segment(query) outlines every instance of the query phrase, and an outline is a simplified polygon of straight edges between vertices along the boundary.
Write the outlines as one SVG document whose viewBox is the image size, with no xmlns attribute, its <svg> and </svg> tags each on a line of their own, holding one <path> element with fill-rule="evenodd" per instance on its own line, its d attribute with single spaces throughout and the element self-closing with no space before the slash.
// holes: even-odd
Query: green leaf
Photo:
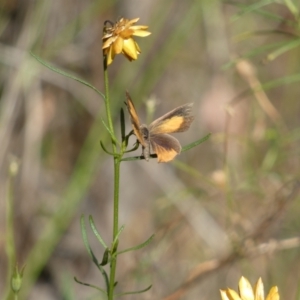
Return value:
<svg viewBox="0 0 300 300">
<path fill-rule="evenodd" d="M 66 77 L 70 78 L 83 84 L 89 87 L 95 91 L 97 93 L 104 99 L 105 99 L 105 95 L 101 92 L 95 87 L 89 83 L 84 80 L 77 77 L 68 73 L 53 66 L 49 64 L 42 59 L 31 52 L 29 53 L 39 62 L 46 67 L 53 71 Z"/>
<path fill-rule="evenodd" d="M 298 19 L 299 17 L 299 11 L 297 7 L 293 2 L 292 0 L 284 0 L 285 3 L 288 8 L 293 15 L 294 15 L 295 19 Z"/>
<path fill-rule="evenodd" d="M 109 249 L 107 249 L 109 248 L 105 249 L 105 251 L 103 255 L 102 261 L 100 265 L 103 266 L 104 266 L 108 263 L 109 257 Z"/>
<path fill-rule="evenodd" d="M 125 296 L 123 295 L 138 294 L 143 293 L 151 289 L 152 285 L 150 285 L 150 286 L 142 290 L 136 291 L 127 292 L 121 293 L 115 295 L 116 297 Z"/>
<path fill-rule="evenodd" d="M 281 85 L 285 85 L 295 83 L 300 81 L 300 73 L 292 75 L 281 77 L 277 79 L 267 82 L 263 84 L 262 83 L 262 87 L 264 91 L 272 89 L 277 87 Z"/>
<path fill-rule="evenodd" d="M 95 226 L 95 224 L 93 220 L 93 218 L 90 214 L 89 218 L 89 222 L 92 230 L 94 234 L 98 240 L 106 250 L 108 247 L 97 230 Z"/>
<path fill-rule="evenodd" d="M 275 20 L 276 21 L 285 22 L 285 24 L 293 26 L 291 25 L 295 24 L 295 22 L 287 19 L 286 17 L 282 17 L 281 15 L 273 13 L 264 9 L 258 9 L 253 12 L 258 13 L 256 14 L 260 15 L 269 19 Z"/>
<path fill-rule="evenodd" d="M 155 235 L 154 234 L 144 242 L 136 246 L 123 250 L 118 252 L 117 255 L 121 254 L 126 252 L 133 251 L 140 249 L 148 245 L 153 239 Z"/>
<path fill-rule="evenodd" d="M 84 215 L 82 215 L 80 221 L 82 234 L 84 243 L 88 253 L 92 259 L 92 260 L 100 271 L 105 281 L 107 290 L 109 289 L 109 281 L 108 276 L 106 272 L 98 261 L 93 252 L 88 242 L 85 223 L 84 219 Z"/>
<path fill-rule="evenodd" d="M 112 250 L 111 248 L 112 254 L 115 254 L 116 251 L 118 246 L 119 241 L 119 237 L 122 231 L 123 231 L 125 227 L 126 226 L 122 225 L 119 230 L 115 237 L 113 242 L 112 245 Z"/>
<path fill-rule="evenodd" d="M 105 294 L 106 296 L 107 294 L 105 290 L 94 285 L 93 285 L 79 281 L 75 276 L 74 279 L 77 283 L 78 283 L 82 285 L 90 287 L 96 289 L 101 292 Z"/>
<path fill-rule="evenodd" d="M 268 5 L 274 2 L 274 0 L 264 0 L 260 1 L 256 1 L 251 5 L 247 5 L 231 18 L 232 23 L 233 22 L 236 21 L 242 17 L 246 14 L 250 13 L 254 11 L 256 11 L 260 8 L 264 6 Z"/>
<path fill-rule="evenodd" d="M 85 246 L 87 251 L 89 255 L 92 259 L 92 260 L 97 266 L 98 268 L 99 264 L 99 263 L 92 250 L 89 244 L 87 236 L 86 228 L 85 224 L 84 215 L 82 215 L 80 221 L 82 235 Z"/>
<path fill-rule="evenodd" d="M 260 54 L 268 51 L 285 45 L 286 43 L 286 41 L 280 42 L 272 43 L 259 47 L 253 49 L 241 57 L 244 58 L 250 58 L 256 56 Z M 225 70 L 229 68 L 234 66 L 240 59 L 241 58 L 236 58 L 238 59 L 233 59 L 231 60 L 227 63 L 222 66 L 222 70 Z"/>
<path fill-rule="evenodd" d="M 104 126 L 109 133 L 112 140 L 114 144 L 118 144 L 120 147 L 120 145 L 113 133 L 102 118 L 101 119 L 101 120 Z"/>
<path fill-rule="evenodd" d="M 134 151 L 138 149 L 140 145 L 138 142 L 134 145 L 134 147 L 129 150 L 127 150 L 123 153 L 129 153 Z"/>
<path fill-rule="evenodd" d="M 127 143 L 128 139 L 126 140 L 126 136 L 125 131 L 126 133 L 125 123 L 125 119 L 124 112 L 123 108 L 121 108 L 120 113 L 120 122 L 121 132 L 122 142 L 126 142 L 125 144 L 125 148 L 127 147 Z"/>
<path fill-rule="evenodd" d="M 184 152 L 193 148 L 204 142 L 209 139 L 209 138 L 211 134 L 210 133 L 204 137 L 203 138 L 196 141 L 187 145 L 182 148 L 182 152 Z"/>
<path fill-rule="evenodd" d="M 115 154 L 107 150 L 101 140 L 100 139 L 100 143 L 101 147 L 105 153 L 106 153 L 112 156 L 115 156 Z"/>
<path fill-rule="evenodd" d="M 296 39 L 285 43 L 285 45 L 284 45 L 268 55 L 267 58 L 270 61 L 274 60 L 276 58 L 284 53 L 300 46 L 300 39 Z"/>
</svg>

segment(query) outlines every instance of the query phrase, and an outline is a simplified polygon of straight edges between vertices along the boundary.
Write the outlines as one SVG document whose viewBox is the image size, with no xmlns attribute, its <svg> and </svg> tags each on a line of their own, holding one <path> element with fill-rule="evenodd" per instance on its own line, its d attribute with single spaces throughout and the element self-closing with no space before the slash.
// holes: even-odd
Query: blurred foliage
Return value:
<svg viewBox="0 0 300 300">
<path fill-rule="evenodd" d="M 26 264 L 21 291 L 25 299 L 76 299 L 100 299 L 96 294 L 72 281 L 74 276 L 85 282 L 98 282 L 99 278 L 88 259 L 81 239 L 79 221 L 81 213 L 91 214 L 102 234 L 111 229 L 111 161 L 104 156 L 99 143 L 100 139 L 104 144 L 108 137 L 100 118 L 104 116 L 102 99 L 91 89 L 48 70 L 29 55 L 30 51 L 60 69 L 65 70 L 103 90 L 102 57 L 102 27 L 105 20 L 115 20 L 120 16 L 131 18 L 141 17 L 141 24 L 149 24 L 150 38 L 139 42 L 142 52 L 138 61 L 130 63 L 122 57 L 117 57 L 110 71 L 112 107 L 116 125 L 125 99 L 125 90 L 129 90 L 140 112 L 144 111 L 140 104 L 150 98 L 156 98 L 158 116 L 183 103 L 194 102 L 196 120 L 188 134 L 179 137 L 183 146 L 211 132 L 211 139 L 199 147 L 183 153 L 174 163 L 165 165 L 149 162 L 123 162 L 121 177 L 121 218 L 125 226 L 122 249 L 139 243 L 155 231 L 156 237 L 150 245 L 136 253 L 123 255 L 118 276 L 120 290 L 137 290 L 152 281 L 153 288 L 142 296 L 146 299 L 199 299 L 220 299 L 219 288 L 234 287 L 242 274 L 253 282 L 261 275 L 266 288 L 277 285 L 282 299 L 299 299 L 299 293 L 299 145 L 299 82 L 300 76 L 299 3 L 295 1 L 163 1 L 35 1 L 1 0 L 0 5 L 0 169 L 1 213 L 0 274 L 7 274 L 9 265 L 5 251 L 5 189 L 10 154 L 17 156 L 22 164 L 14 186 L 14 214 L 16 259 L 20 267 Z M 0 291 L 6 290 L 2 280 Z M 108 233 L 105 240 L 112 239 Z"/>
</svg>

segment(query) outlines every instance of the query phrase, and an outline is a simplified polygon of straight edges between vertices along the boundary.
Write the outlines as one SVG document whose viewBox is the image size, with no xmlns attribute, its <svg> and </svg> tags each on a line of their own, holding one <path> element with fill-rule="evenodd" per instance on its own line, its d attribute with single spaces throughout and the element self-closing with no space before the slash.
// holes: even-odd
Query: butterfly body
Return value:
<svg viewBox="0 0 300 300">
<path fill-rule="evenodd" d="M 158 162 L 167 162 L 173 159 L 178 154 L 181 152 L 181 146 L 178 140 L 169 134 L 170 133 L 183 132 L 188 130 L 194 118 L 191 113 L 192 104 L 187 104 L 176 108 L 155 120 L 148 126 L 143 124 L 141 125 L 133 103 L 128 93 L 126 93 L 127 99 L 127 107 L 129 112 L 134 133 L 136 135 L 138 142 L 142 145 L 143 151 L 143 155 L 148 162 L 151 151 L 157 154 Z"/>
</svg>

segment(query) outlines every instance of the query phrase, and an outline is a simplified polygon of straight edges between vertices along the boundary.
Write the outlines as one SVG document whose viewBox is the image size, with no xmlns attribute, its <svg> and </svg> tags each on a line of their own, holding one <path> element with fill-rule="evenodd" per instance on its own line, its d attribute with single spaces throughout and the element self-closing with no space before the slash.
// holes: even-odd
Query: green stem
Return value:
<svg viewBox="0 0 300 300">
<path fill-rule="evenodd" d="M 109 84 L 107 68 L 107 64 L 106 57 L 104 57 L 104 71 L 105 93 L 105 101 L 106 113 L 108 122 L 108 126 L 110 130 L 111 135 L 113 135 L 111 140 L 112 144 L 114 159 L 114 193 L 113 216 L 113 242 L 118 234 L 118 230 L 119 224 L 118 226 L 119 206 L 119 193 L 120 171 L 120 166 L 122 155 L 122 153 L 117 153 L 117 149 L 115 141 L 116 141 L 111 113 L 110 105 L 109 90 Z M 114 298 L 115 276 L 116 272 L 117 258 L 118 257 L 113 255 L 115 253 L 112 253 L 113 258 L 110 265 L 110 275 L 108 295 L 108 300 L 113 300 Z M 117 252 L 117 247 L 113 246 L 112 251 Z"/>
<path fill-rule="evenodd" d="M 108 126 L 110 130 L 110 133 L 113 135 L 112 140 L 112 144 L 114 156 L 117 152 L 115 141 L 116 140 L 115 137 L 113 123 L 111 115 L 110 101 L 109 90 L 109 84 L 107 67 L 106 58 L 104 58 L 104 73 L 105 91 L 105 102 L 106 114 L 108 122 Z"/>
<path fill-rule="evenodd" d="M 114 158 L 114 197 L 113 218 L 113 241 L 115 241 L 116 236 L 118 232 L 118 226 L 119 204 L 119 191 L 120 169 L 120 158 L 119 156 Z M 109 300 L 113 300 L 114 291 L 115 283 L 115 279 L 117 260 L 117 256 L 115 256 L 112 252 L 113 257 L 110 267 L 111 267 L 110 274 L 110 280 L 108 298 Z M 117 246 L 113 245 L 113 249 L 111 250 L 117 252 Z"/>
<path fill-rule="evenodd" d="M 120 166 L 121 160 L 119 156 L 114 158 L 114 206 L 113 211 L 114 211 L 113 230 L 113 241 L 114 241 L 116 236 L 118 233 L 119 225 L 118 225 L 119 205 L 119 192 L 120 172 Z"/>
</svg>

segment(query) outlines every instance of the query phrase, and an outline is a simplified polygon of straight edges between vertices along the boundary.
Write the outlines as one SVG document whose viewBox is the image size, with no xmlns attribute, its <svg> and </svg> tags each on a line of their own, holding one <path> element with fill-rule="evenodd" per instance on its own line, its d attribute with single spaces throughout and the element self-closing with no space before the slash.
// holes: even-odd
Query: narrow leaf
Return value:
<svg viewBox="0 0 300 300">
<path fill-rule="evenodd" d="M 90 214 L 89 218 L 89 222 L 92 230 L 94 234 L 98 240 L 102 245 L 106 250 L 108 248 L 106 244 L 97 230 L 95 224 L 93 220 L 93 218 Z"/>
<path fill-rule="evenodd" d="M 296 39 L 289 42 L 286 42 L 286 44 L 280 48 L 269 54 L 267 57 L 268 60 L 271 61 L 273 60 L 284 53 L 293 49 L 300 46 L 300 39 Z"/>
<path fill-rule="evenodd" d="M 298 82 L 300 81 L 300 73 L 296 74 L 295 74 L 288 76 L 281 77 L 277 79 L 267 82 L 263 84 L 262 85 L 262 89 L 263 87 L 264 91 L 272 89 L 282 85 L 286 85 Z"/>
<path fill-rule="evenodd" d="M 96 289 L 101 292 L 105 294 L 106 296 L 107 294 L 105 290 L 94 285 L 93 285 L 79 281 L 75 276 L 74 279 L 77 283 L 78 283 L 82 285 L 90 287 Z"/>
<path fill-rule="evenodd" d="M 126 226 L 122 225 L 119 230 L 115 237 L 113 242 L 112 244 L 112 248 L 111 250 L 113 255 L 116 251 L 118 246 L 119 241 L 119 237 L 122 231 L 123 231 L 125 227 Z"/>
<path fill-rule="evenodd" d="M 289 9 L 292 14 L 294 15 L 295 19 L 298 19 L 299 17 L 299 11 L 297 7 L 293 2 L 294 1 L 288 0 L 286 0 L 284 1 L 286 5 Z"/>
<path fill-rule="evenodd" d="M 265 52 L 278 48 L 285 45 L 286 43 L 286 41 L 282 42 L 282 41 L 280 42 L 272 43 L 259 47 L 253 49 L 248 52 L 244 55 L 243 54 L 243 58 L 249 58 L 254 57 Z M 234 66 L 240 59 L 241 58 L 236 58 L 238 59 L 233 59 L 231 60 L 227 63 L 222 66 L 222 70 L 225 70 Z"/>
<path fill-rule="evenodd" d="M 111 152 L 107 150 L 101 140 L 100 142 L 101 148 L 102 148 L 104 152 L 112 156 L 114 156 L 114 153 Z"/>
<path fill-rule="evenodd" d="M 121 254 L 126 252 L 133 251 L 140 249 L 146 246 L 151 242 L 155 235 L 154 234 L 144 242 L 136 246 L 123 250 L 118 252 L 117 255 Z"/>
<path fill-rule="evenodd" d="M 231 21 L 233 22 L 238 20 L 239 19 L 244 15 L 252 12 L 257 10 L 262 7 L 272 3 L 274 1 L 272 0 L 264 0 L 260 1 L 255 1 L 253 4 L 245 6 L 245 7 L 232 17 L 231 16 Z"/>
<path fill-rule="evenodd" d="M 121 293 L 115 295 L 116 297 L 125 296 L 123 295 L 138 294 L 143 293 L 151 289 L 152 285 L 150 285 L 150 286 L 142 290 L 136 291 L 127 292 Z"/>
<path fill-rule="evenodd" d="M 92 250 L 88 242 L 85 223 L 84 219 L 84 215 L 82 215 L 80 221 L 82 234 L 84 243 L 89 255 L 94 263 L 100 271 L 105 281 L 107 290 L 109 289 L 109 281 L 108 276 L 106 272 L 103 268 L 99 263 Z"/>
<path fill-rule="evenodd" d="M 117 140 L 113 133 L 103 119 L 101 117 L 101 120 L 104 126 L 109 133 L 112 140 L 114 144 L 118 144 L 120 147 L 120 144 Z"/>
<path fill-rule="evenodd" d="M 45 61 L 31 52 L 29 53 L 39 62 L 46 67 L 53 71 L 66 77 L 70 78 L 83 84 L 89 87 L 99 94 L 104 100 L 106 96 L 95 87 L 89 83 L 84 80 L 77 77 L 59 69 L 49 64 Z"/>
<path fill-rule="evenodd" d="M 122 142 L 126 142 L 126 136 L 125 131 L 126 133 L 125 123 L 125 119 L 124 112 L 123 108 L 121 108 L 120 113 L 120 120 L 121 132 Z M 126 148 L 127 147 L 127 143 L 125 143 Z"/>
<path fill-rule="evenodd" d="M 92 259 L 92 260 L 96 265 L 99 269 L 99 263 L 92 250 L 89 244 L 87 236 L 86 228 L 85 224 L 84 215 L 82 215 L 80 220 L 82 236 L 83 236 L 83 240 L 86 248 L 89 255 Z"/>
<path fill-rule="evenodd" d="M 140 145 L 139 143 L 136 143 L 132 149 L 131 147 L 131 149 L 124 152 L 125 153 L 129 153 L 134 151 L 138 149 Z"/>
<path fill-rule="evenodd" d="M 190 149 L 195 147 L 209 139 L 209 138 L 211 134 L 210 133 L 204 137 L 203 138 L 196 141 L 190 144 L 189 144 L 182 148 L 182 152 L 184 152 Z"/>
<path fill-rule="evenodd" d="M 108 263 L 109 255 L 109 249 L 107 249 L 109 248 L 105 249 L 105 251 L 103 255 L 102 261 L 100 265 L 103 266 L 104 266 Z"/>
<path fill-rule="evenodd" d="M 84 217 L 84 216 L 82 213 L 80 220 L 81 230 L 84 243 L 87 250 L 90 256 L 91 256 L 90 251 L 90 247 L 88 241 L 86 229 Z"/>
</svg>

